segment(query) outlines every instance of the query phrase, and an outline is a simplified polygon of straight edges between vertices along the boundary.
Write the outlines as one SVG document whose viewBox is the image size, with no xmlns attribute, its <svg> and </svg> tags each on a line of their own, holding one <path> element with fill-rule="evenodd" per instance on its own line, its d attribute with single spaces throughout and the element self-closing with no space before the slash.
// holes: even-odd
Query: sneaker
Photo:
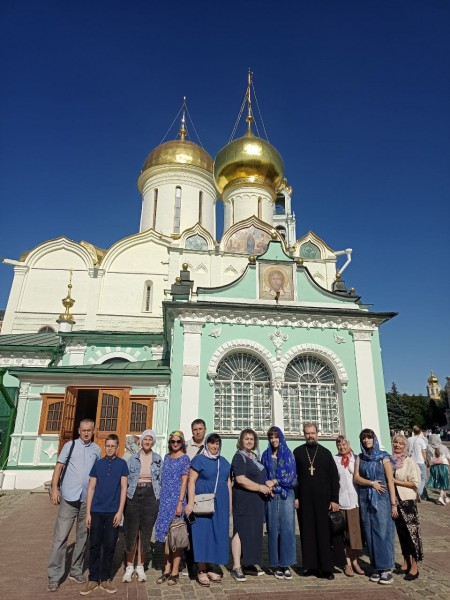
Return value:
<svg viewBox="0 0 450 600">
<path fill-rule="evenodd" d="M 141 564 L 141 566 L 137 566 L 136 569 L 137 578 L 139 582 L 146 582 L 147 580 L 147 576 L 145 573 L 144 568 Z"/>
<path fill-rule="evenodd" d="M 256 575 L 257 576 L 262 576 L 266 574 L 264 570 L 258 565 L 255 565 Z"/>
<path fill-rule="evenodd" d="M 117 592 L 117 588 L 112 584 L 111 580 L 106 580 L 108 581 L 102 581 L 100 584 L 100 588 L 108 593 L 112 594 Z"/>
<path fill-rule="evenodd" d="M 243 567 L 243 570 L 246 575 L 255 576 L 261 576 L 265 575 L 265 571 L 258 565 L 249 565 Z"/>
<path fill-rule="evenodd" d="M 49 581 L 47 589 L 50 592 L 55 592 L 58 590 L 59 586 L 59 582 L 55 581 Z"/>
<path fill-rule="evenodd" d="M 283 573 L 284 579 L 288 580 L 292 580 L 292 576 L 291 572 L 289 568 L 285 568 L 283 571 Z"/>
<path fill-rule="evenodd" d="M 437 499 L 437 503 L 438 503 L 445 506 L 446 502 L 445 501 L 442 497 L 439 497 L 438 501 Z"/>
<path fill-rule="evenodd" d="M 274 571 L 274 577 L 277 579 L 284 579 L 284 571 L 279 568 Z"/>
<path fill-rule="evenodd" d="M 393 576 L 391 572 L 389 571 L 386 571 L 382 572 L 378 584 L 388 585 L 393 583 Z"/>
<path fill-rule="evenodd" d="M 124 574 L 122 578 L 122 582 L 126 582 L 129 583 L 133 580 L 132 579 L 134 572 L 134 567 L 132 566 L 127 566 Z"/>
<path fill-rule="evenodd" d="M 245 582 L 246 580 L 246 578 L 243 573 L 242 568 L 235 568 L 237 569 L 232 569 L 231 574 L 234 579 L 238 582 Z"/>
<path fill-rule="evenodd" d="M 69 575 L 68 579 L 78 584 L 82 584 L 86 583 L 87 580 L 85 576 L 83 575 Z"/>
<path fill-rule="evenodd" d="M 92 591 L 98 587 L 98 582 L 94 581 L 87 581 L 84 585 L 82 589 L 80 591 L 80 595 L 87 595 L 91 593 Z"/>
<path fill-rule="evenodd" d="M 379 572 L 375 572 L 369 577 L 369 581 L 376 582 L 377 584 L 380 580 L 380 574 Z"/>
<path fill-rule="evenodd" d="M 187 567 L 187 566 L 185 567 L 181 570 L 179 574 L 182 576 L 187 577 L 189 577 L 189 571 Z"/>
</svg>

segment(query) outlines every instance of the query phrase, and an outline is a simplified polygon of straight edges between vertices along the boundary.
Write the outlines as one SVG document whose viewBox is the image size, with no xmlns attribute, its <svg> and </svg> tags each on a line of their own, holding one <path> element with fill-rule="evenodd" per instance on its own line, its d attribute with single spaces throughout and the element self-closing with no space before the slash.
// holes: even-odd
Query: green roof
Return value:
<svg viewBox="0 0 450 600">
<path fill-rule="evenodd" d="M 27 372 L 30 373 L 44 373 L 50 377 L 54 375 L 64 374 L 107 375 L 134 375 L 138 376 L 170 374 L 170 368 L 166 360 L 147 360 L 146 361 L 126 362 L 117 362 L 98 364 L 94 364 L 71 366 L 47 367 L 18 367 L 9 369 L 9 373 L 14 375 Z"/>
<path fill-rule="evenodd" d="M 45 350 L 50 348 L 52 349 L 58 346 L 59 342 L 59 335 L 56 333 L 26 333 L 22 334 L 16 334 L 0 335 L 0 349 L 9 348 L 20 349 L 18 348 Z"/>
</svg>

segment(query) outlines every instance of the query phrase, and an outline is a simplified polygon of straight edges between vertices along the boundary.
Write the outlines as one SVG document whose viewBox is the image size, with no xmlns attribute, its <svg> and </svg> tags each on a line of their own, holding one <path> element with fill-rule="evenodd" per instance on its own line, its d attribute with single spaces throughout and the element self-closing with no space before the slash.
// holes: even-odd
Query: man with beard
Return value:
<svg viewBox="0 0 450 600">
<path fill-rule="evenodd" d="M 295 505 L 297 510 L 301 541 L 304 573 L 305 576 L 313 575 L 331 580 L 334 579 L 333 569 L 335 565 L 344 566 L 346 562 L 342 536 L 331 538 L 328 511 L 339 511 L 339 477 L 337 468 L 331 452 L 317 443 L 318 437 L 318 428 L 314 423 L 306 422 L 303 427 L 306 444 L 297 447 L 293 452 L 296 462 L 298 482 Z"/>
</svg>

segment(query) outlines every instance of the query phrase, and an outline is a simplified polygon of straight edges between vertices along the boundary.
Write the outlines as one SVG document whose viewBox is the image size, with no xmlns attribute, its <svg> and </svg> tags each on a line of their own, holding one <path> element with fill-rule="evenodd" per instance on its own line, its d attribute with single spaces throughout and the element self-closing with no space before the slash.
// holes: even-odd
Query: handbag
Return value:
<svg viewBox="0 0 450 600">
<path fill-rule="evenodd" d="M 186 524 L 182 517 L 175 517 L 170 524 L 167 538 L 167 542 L 171 551 L 175 553 L 177 550 L 188 549 L 190 548 L 189 537 Z"/>
<path fill-rule="evenodd" d="M 215 510 L 215 499 L 218 482 L 219 474 L 219 464 L 220 458 L 217 458 L 217 473 L 215 485 L 213 493 L 197 494 L 194 495 L 194 504 L 193 511 L 195 515 L 210 515 L 214 514 Z"/>
<path fill-rule="evenodd" d="M 346 528 L 346 522 L 343 514 L 340 510 L 335 512 L 331 511 L 330 510 L 328 514 L 331 537 L 333 537 L 341 535 L 345 532 Z"/>
</svg>

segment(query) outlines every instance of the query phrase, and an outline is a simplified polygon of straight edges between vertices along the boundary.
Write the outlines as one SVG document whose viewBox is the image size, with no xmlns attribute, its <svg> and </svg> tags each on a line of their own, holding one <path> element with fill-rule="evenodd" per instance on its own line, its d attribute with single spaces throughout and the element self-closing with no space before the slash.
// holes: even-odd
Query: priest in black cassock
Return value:
<svg viewBox="0 0 450 600">
<path fill-rule="evenodd" d="M 305 423 L 303 428 L 306 444 L 297 447 L 293 452 L 296 462 L 298 485 L 296 492 L 296 504 L 301 540 L 304 576 L 313 575 L 332 580 L 334 576 L 334 566 L 344 566 L 346 562 L 344 546 L 342 536 L 331 538 L 328 511 L 339 511 L 339 477 L 336 464 L 330 451 L 318 444 L 318 429 L 314 423 Z"/>
</svg>

